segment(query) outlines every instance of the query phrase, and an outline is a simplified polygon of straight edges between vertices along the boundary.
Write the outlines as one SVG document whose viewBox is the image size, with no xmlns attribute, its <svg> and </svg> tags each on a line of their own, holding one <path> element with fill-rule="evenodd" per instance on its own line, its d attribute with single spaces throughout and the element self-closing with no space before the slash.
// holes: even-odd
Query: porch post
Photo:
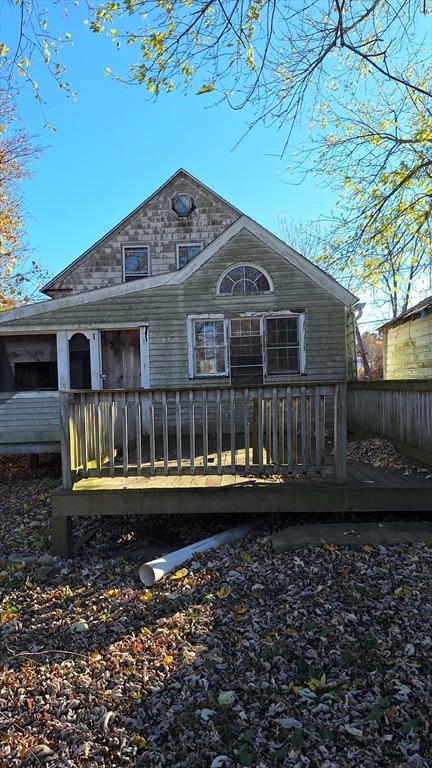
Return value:
<svg viewBox="0 0 432 768">
<path fill-rule="evenodd" d="M 347 388 L 346 383 L 335 385 L 334 406 L 334 451 L 335 471 L 336 483 L 341 484 L 346 482 L 347 443 Z"/>
<path fill-rule="evenodd" d="M 99 390 L 103 388 L 103 380 L 101 376 L 101 359 L 100 336 L 100 332 L 96 330 L 94 331 L 84 332 L 89 340 L 90 356 L 91 382 L 91 386 L 92 390 Z"/>
<path fill-rule="evenodd" d="M 57 348 L 58 387 L 59 390 L 65 390 L 70 388 L 70 376 L 69 353 L 69 349 L 68 336 L 66 331 L 59 331 L 56 338 Z"/>
<path fill-rule="evenodd" d="M 62 485 L 64 490 L 68 490 L 72 489 L 71 447 L 70 442 L 69 402 L 69 392 L 59 392 L 60 433 L 61 441 L 61 453 L 62 475 Z"/>
<path fill-rule="evenodd" d="M 71 559 L 73 555 L 72 521 L 70 516 L 58 516 L 55 514 L 57 497 L 54 494 L 52 498 L 53 508 L 53 513 L 51 518 L 52 540 L 52 553 L 53 555 L 62 559 Z"/>
</svg>

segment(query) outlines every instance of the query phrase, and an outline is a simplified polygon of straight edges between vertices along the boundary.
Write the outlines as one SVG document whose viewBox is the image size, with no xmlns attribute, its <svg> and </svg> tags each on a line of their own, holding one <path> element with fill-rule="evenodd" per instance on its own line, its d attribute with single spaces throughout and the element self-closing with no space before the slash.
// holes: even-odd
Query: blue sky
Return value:
<svg viewBox="0 0 432 768">
<path fill-rule="evenodd" d="M 254 110 L 234 112 L 225 104 L 213 105 L 215 98 L 211 95 L 196 96 L 193 89 L 187 97 L 178 91 L 151 101 L 143 87 L 122 85 L 105 76 L 105 67 L 124 70 L 126 51 L 117 55 L 114 46 L 102 37 L 96 39 L 82 23 L 83 14 L 72 9 L 67 23 L 60 26 L 73 34 L 74 45 L 64 47 L 59 58 L 68 68 L 67 78 L 78 97 L 76 102 L 60 91 L 36 62 L 32 63 L 33 78 L 39 82 L 47 105 L 42 112 L 29 87 L 21 88 L 19 107 L 28 130 L 45 149 L 35 166 L 33 179 L 25 184 L 24 205 L 28 215 L 28 235 L 34 258 L 53 275 L 62 270 L 165 182 L 181 166 L 252 218 L 275 232 L 278 212 L 283 211 L 295 219 L 310 220 L 329 213 L 334 198 L 330 189 L 317 186 L 313 178 L 299 185 L 286 169 L 290 155 L 280 158 L 286 137 L 285 129 L 256 127 L 242 140 Z M 3 38 L 13 43 L 13 28 L 3 6 Z M 293 151 L 302 138 L 298 130 L 291 145 Z M 54 125 L 55 132 L 43 127 L 47 120 Z M 49 13 L 57 11 L 52 4 Z"/>
</svg>

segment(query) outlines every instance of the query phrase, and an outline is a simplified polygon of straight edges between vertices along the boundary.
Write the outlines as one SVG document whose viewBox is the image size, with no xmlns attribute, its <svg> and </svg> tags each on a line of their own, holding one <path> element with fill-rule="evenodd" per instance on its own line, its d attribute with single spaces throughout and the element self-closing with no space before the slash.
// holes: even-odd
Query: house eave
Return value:
<svg viewBox="0 0 432 768">
<path fill-rule="evenodd" d="M 84 304 L 93 303 L 116 297 L 126 296 L 168 285 L 179 285 L 185 282 L 194 274 L 210 259 L 243 231 L 247 231 L 269 247 L 316 284 L 350 309 L 358 302 L 358 298 L 315 265 L 296 252 L 292 248 L 251 219 L 245 216 L 241 216 L 187 265 L 183 269 L 143 278 L 130 282 L 99 288 L 86 292 L 43 301 L 35 304 L 5 311 L 1 314 L 7 323 L 34 318 L 49 312 Z"/>
</svg>

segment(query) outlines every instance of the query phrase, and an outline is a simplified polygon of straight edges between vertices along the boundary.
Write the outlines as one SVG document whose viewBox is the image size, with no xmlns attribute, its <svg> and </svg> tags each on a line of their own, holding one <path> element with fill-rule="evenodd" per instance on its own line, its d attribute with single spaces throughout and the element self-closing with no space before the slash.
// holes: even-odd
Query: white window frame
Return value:
<svg viewBox="0 0 432 768">
<path fill-rule="evenodd" d="M 140 279 L 151 275 L 151 262 L 150 245 L 143 243 L 126 243 L 122 245 L 123 276 L 123 282 L 131 282 L 137 279 Z M 140 274 L 135 277 L 127 274 L 126 269 L 126 255 L 128 250 L 147 250 L 147 264 L 148 266 L 146 274 Z"/>
<path fill-rule="evenodd" d="M 222 296 L 225 298 L 229 297 L 250 296 L 268 295 L 274 292 L 274 285 L 272 279 L 267 271 L 259 264 L 251 262 L 241 262 L 239 263 L 232 264 L 223 271 L 218 280 L 216 286 L 216 296 Z M 234 269 L 239 268 L 240 267 L 251 267 L 262 273 L 267 280 L 269 285 L 269 290 L 262 292 L 229 293 L 221 293 L 220 287 L 225 277 Z"/>
<path fill-rule="evenodd" d="M 261 332 L 263 359 L 263 378 L 277 379 L 283 376 L 291 378 L 297 376 L 306 374 L 305 324 L 305 313 L 286 310 L 267 312 L 252 312 L 239 313 L 235 316 L 227 316 L 221 313 L 202 314 L 190 315 L 187 319 L 188 347 L 188 370 L 190 379 L 217 378 L 230 377 L 229 352 L 230 348 L 231 320 L 240 319 L 251 317 L 259 319 L 261 324 Z M 299 351 L 299 372 L 268 373 L 268 366 L 266 328 L 266 320 L 282 318 L 285 317 L 295 317 L 298 321 Z M 196 369 L 195 346 L 195 321 L 202 322 L 206 320 L 223 320 L 225 355 L 225 372 L 211 373 L 197 373 Z"/>
<path fill-rule="evenodd" d="M 306 371 L 305 329 L 305 316 L 304 312 L 279 311 L 277 312 L 271 312 L 263 314 L 263 327 L 262 331 L 263 335 L 264 374 L 267 377 L 271 378 L 283 376 L 288 376 L 305 375 Z M 298 324 L 298 339 L 299 361 L 299 371 L 292 372 L 268 372 L 268 363 L 267 326 L 266 320 L 282 318 L 285 317 L 297 318 Z"/>
<path fill-rule="evenodd" d="M 228 330 L 227 320 L 223 314 L 209 314 L 191 315 L 187 317 L 188 347 L 188 359 L 189 379 L 208 378 L 225 378 L 229 375 L 228 354 L 228 338 L 227 334 Z M 224 371 L 213 373 L 197 373 L 195 346 L 195 322 L 204 322 L 207 320 L 214 320 L 223 321 L 224 337 Z"/>
<path fill-rule="evenodd" d="M 176 263 L 177 269 L 183 268 L 185 267 L 180 267 L 180 251 L 182 247 L 190 248 L 191 247 L 199 247 L 200 251 L 187 262 L 186 266 L 203 250 L 203 243 L 197 242 L 193 242 L 184 241 L 176 243 Z"/>
</svg>

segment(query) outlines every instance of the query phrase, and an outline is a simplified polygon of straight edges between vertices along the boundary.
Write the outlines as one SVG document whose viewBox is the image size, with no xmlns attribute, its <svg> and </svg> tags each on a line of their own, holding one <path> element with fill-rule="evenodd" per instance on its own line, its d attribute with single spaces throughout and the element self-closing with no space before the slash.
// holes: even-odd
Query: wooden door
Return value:
<svg viewBox="0 0 432 768">
<path fill-rule="evenodd" d="M 141 379 L 140 344 L 140 332 L 138 328 L 134 329 L 110 330 L 101 332 L 101 348 L 103 389 L 138 389 L 142 386 Z"/>
</svg>

